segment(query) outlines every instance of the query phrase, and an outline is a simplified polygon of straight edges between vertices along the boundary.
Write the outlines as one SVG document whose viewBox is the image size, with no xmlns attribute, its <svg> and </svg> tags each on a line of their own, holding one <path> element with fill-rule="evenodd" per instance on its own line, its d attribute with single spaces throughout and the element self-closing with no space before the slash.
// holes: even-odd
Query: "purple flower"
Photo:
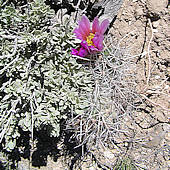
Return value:
<svg viewBox="0 0 170 170">
<path fill-rule="evenodd" d="M 84 15 L 78 23 L 79 26 L 73 31 L 78 39 L 82 40 L 82 41 L 79 48 L 75 49 L 72 49 L 72 54 L 75 55 L 82 57 L 84 57 L 88 55 L 89 54 L 94 54 L 98 52 L 103 50 L 103 44 L 104 34 L 107 29 L 109 25 L 109 21 L 107 19 L 105 20 L 100 24 L 99 25 L 99 21 L 97 17 L 94 18 L 92 25 L 92 29 L 90 29 L 90 22 L 88 18 Z"/>
</svg>

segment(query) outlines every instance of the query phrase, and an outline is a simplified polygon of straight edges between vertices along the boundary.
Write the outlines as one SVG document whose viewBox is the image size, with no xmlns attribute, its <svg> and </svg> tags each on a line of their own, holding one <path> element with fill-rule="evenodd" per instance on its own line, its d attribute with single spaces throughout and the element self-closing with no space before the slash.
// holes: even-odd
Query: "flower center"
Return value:
<svg viewBox="0 0 170 170">
<path fill-rule="evenodd" d="M 94 38 L 95 34 L 91 33 L 90 34 L 89 36 L 88 36 L 86 40 L 89 47 L 90 46 L 95 46 L 92 40 Z"/>
</svg>

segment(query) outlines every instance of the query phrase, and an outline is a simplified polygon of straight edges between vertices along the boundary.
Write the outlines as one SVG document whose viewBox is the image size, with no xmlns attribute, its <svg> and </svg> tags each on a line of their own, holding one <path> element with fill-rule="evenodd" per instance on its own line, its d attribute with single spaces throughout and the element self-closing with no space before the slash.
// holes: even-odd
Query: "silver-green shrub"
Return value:
<svg viewBox="0 0 170 170">
<path fill-rule="evenodd" d="M 54 11 L 49 8 L 44 2 L 43 0 L 36 0 L 24 6 L 16 7 L 12 4 L 11 4 L 0 9 L 0 141 L 6 151 L 11 151 L 15 148 L 17 139 L 20 137 L 19 129 L 24 131 L 28 131 L 33 135 L 34 130 L 41 130 L 44 126 L 48 127 L 49 135 L 55 137 L 59 136 L 60 132 L 60 125 L 61 121 L 69 118 L 70 116 L 82 113 L 88 105 L 87 100 L 87 94 L 91 92 L 92 88 L 91 81 L 91 74 L 80 65 L 76 61 L 70 54 L 70 49 L 75 46 L 76 41 L 72 33 L 72 28 L 68 25 L 66 19 L 62 24 L 57 22 Z"/>
</svg>

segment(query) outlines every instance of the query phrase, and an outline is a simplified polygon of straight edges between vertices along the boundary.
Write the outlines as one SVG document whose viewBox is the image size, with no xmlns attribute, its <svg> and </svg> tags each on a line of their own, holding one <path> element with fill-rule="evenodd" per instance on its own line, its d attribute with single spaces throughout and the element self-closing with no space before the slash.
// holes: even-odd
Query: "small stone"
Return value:
<svg viewBox="0 0 170 170">
<path fill-rule="evenodd" d="M 161 76 L 157 75 L 156 74 L 155 79 L 159 80 L 157 79 L 160 79 L 160 77 Z"/>
<path fill-rule="evenodd" d="M 164 87 L 165 91 L 167 89 L 169 89 L 169 85 L 165 85 L 165 89 Z"/>
<path fill-rule="evenodd" d="M 143 14 L 143 9 L 142 8 L 138 8 L 137 10 L 136 8 L 135 14 L 138 16 L 142 16 Z"/>
<path fill-rule="evenodd" d="M 128 24 L 131 25 L 132 23 L 132 21 L 129 21 Z"/>
<path fill-rule="evenodd" d="M 18 164 L 18 170 L 29 170 L 29 164 L 27 163 L 24 162 L 26 161 L 22 161 L 21 163 L 21 160 Z"/>
<path fill-rule="evenodd" d="M 128 147 L 129 144 L 126 142 L 125 143 L 125 147 Z"/>
<path fill-rule="evenodd" d="M 109 159 L 113 159 L 115 156 L 112 152 L 107 150 L 107 151 L 104 152 L 104 156 Z"/>
<path fill-rule="evenodd" d="M 154 34 L 155 33 L 158 33 L 158 30 L 157 29 L 153 29 Z"/>
<path fill-rule="evenodd" d="M 154 28 L 157 28 L 158 27 L 160 23 L 159 20 L 158 21 L 154 21 L 152 24 Z"/>
<path fill-rule="evenodd" d="M 169 142 L 170 140 L 170 133 L 166 133 L 165 138 L 165 140 Z"/>
<path fill-rule="evenodd" d="M 168 0 L 146 0 L 146 4 L 148 11 L 148 13 L 149 17 L 154 19 L 157 20 L 160 18 L 161 14 L 165 12 L 166 7 L 168 3 Z"/>
<path fill-rule="evenodd" d="M 152 90 L 158 90 L 162 88 L 158 85 L 154 85 L 152 88 Z"/>
</svg>

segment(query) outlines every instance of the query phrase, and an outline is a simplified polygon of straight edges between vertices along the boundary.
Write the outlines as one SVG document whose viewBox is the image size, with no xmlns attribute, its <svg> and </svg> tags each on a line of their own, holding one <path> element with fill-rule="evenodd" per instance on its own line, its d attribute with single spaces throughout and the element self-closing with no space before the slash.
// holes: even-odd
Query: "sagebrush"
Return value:
<svg viewBox="0 0 170 170">
<path fill-rule="evenodd" d="M 76 41 L 72 33 L 72 27 L 67 24 L 68 20 L 65 20 L 63 24 L 57 22 L 54 11 L 49 8 L 42 0 L 37 0 L 20 7 L 15 7 L 12 3 L 4 8 L 0 9 L 0 59 L 0 77 L 1 75 L 0 85 L 0 142 L 2 142 L 3 148 L 8 151 L 12 151 L 16 146 L 17 140 L 20 136 L 19 130 L 25 131 L 29 131 L 33 138 L 34 129 L 38 131 L 44 128 L 48 128 L 49 136 L 58 137 L 60 133 L 60 125 L 62 121 L 70 117 L 71 114 L 80 114 L 87 106 L 87 97 L 84 92 L 91 91 L 91 74 L 80 65 L 76 61 L 70 54 L 70 50 L 75 45 Z"/>
</svg>

